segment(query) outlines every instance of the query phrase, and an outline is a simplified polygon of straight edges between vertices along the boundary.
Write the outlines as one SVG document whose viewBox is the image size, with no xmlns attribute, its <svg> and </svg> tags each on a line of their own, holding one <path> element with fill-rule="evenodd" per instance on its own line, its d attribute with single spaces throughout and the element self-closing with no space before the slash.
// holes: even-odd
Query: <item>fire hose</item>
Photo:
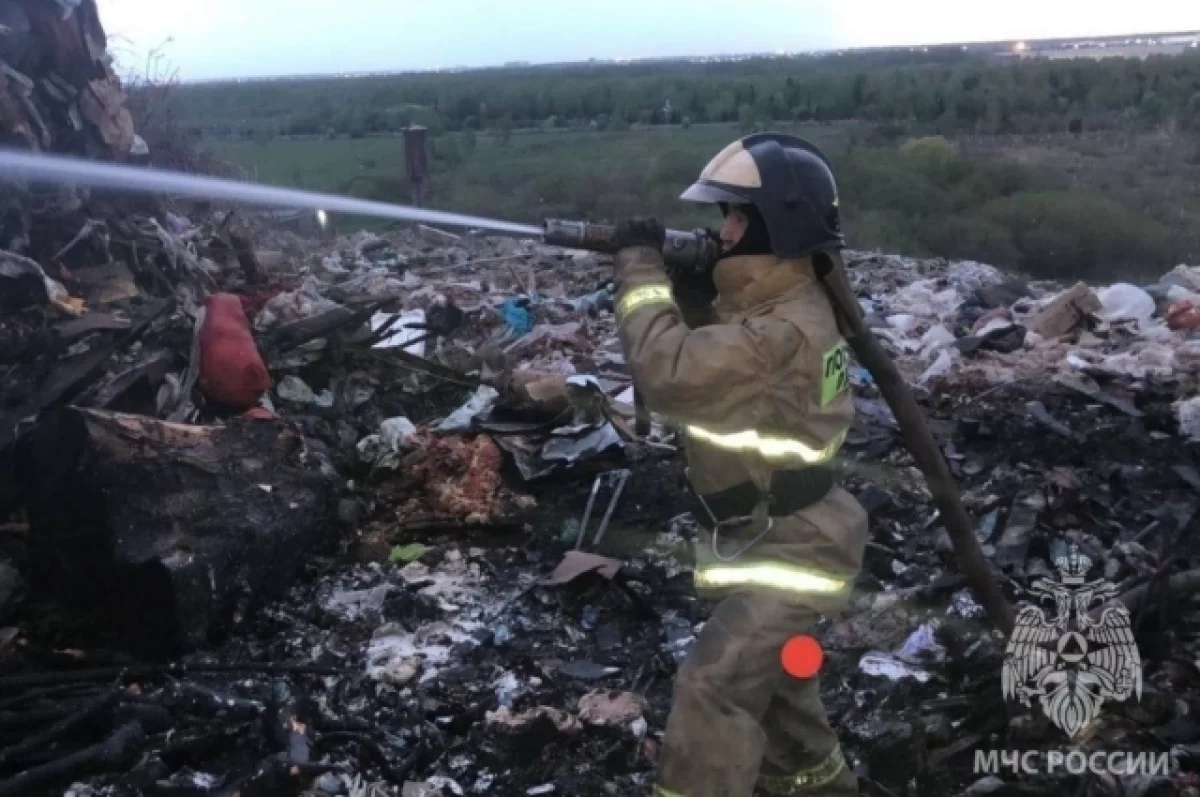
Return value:
<svg viewBox="0 0 1200 797">
<path fill-rule="evenodd" d="M 574 221 L 548 220 L 541 227 L 343 196 L 73 158 L 0 149 L 0 179 L 81 185 L 150 194 L 168 194 L 207 201 L 221 200 L 248 205 L 309 208 L 322 220 L 331 212 L 488 230 L 503 235 L 542 239 L 546 244 L 611 254 L 616 252 L 615 227 Z M 897 420 L 908 449 L 925 478 L 964 575 L 992 622 L 1007 635 L 1012 631 L 1015 616 L 980 549 L 971 520 L 961 502 L 956 485 L 924 415 L 898 369 L 866 325 L 839 254 L 830 253 L 814 259 L 820 280 L 837 313 L 841 332 L 862 365 L 868 370 Z M 664 259 L 671 270 L 711 269 L 719 254 L 719 244 L 705 231 L 668 231 L 663 251 Z M 638 407 L 639 426 L 644 428 L 648 417 L 644 407 Z"/>
</svg>

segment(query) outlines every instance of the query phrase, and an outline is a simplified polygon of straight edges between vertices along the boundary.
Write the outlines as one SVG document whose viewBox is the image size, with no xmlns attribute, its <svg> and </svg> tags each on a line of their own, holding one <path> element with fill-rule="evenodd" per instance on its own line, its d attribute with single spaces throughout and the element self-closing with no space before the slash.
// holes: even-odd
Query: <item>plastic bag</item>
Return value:
<svg viewBox="0 0 1200 797">
<path fill-rule="evenodd" d="M 206 314 L 200 332 L 200 371 L 198 383 L 205 395 L 215 401 L 235 409 L 247 410 L 256 405 L 270 386 L 269 373 L 252 335 L 249 321 L 238 296 L 226 293 L 211 295 L 205 304 Z"/>
<path fill-rule="evenodd" d="M 1117 283 L 1099 291 L 1098 296 L 1102 306 L 1098 314 L 1104 321 L 1113 322 L 1128 319 L 1135 319 L 1141 328 L 1147 326 L 1156 309 L 1156 305 L 1153 299 L 1145 290 L 1128 283 Z"/>
</svg>

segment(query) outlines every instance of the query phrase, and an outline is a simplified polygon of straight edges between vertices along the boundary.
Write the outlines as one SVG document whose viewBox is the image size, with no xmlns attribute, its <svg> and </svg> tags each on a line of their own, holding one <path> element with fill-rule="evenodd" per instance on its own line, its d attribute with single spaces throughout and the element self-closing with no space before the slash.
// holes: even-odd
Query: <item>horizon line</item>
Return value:
<svg viewBox="0 0 1200 797">
<path fill-rule="evenodd" d="M 874 45 L 805 50 L 718 53 L 666 56 L 656 56 L 591 58 L 571 61 L 511 61 L 486 65 L 363 70 L 238 76 L 216 78 L 180 79 L 180 84 L 211 84 L 331 78 L 386 77 L 393 76 L 456 73 L 510 69 L 585 66 L 599 64 L 626 66 L 657 61 L 692 61 L 706 59 L 757 59 L 815 57 L 875 51 L 968 47 L 1025 43 L 1096 41 L 1148 37 L 1194 36 L 1200 38 L 1200 29 L 1171 31 L 1134 31 L 1117 34 L 1063 36 L 1036 38 L 969 40 L 915 44 Z"/>
</svg>

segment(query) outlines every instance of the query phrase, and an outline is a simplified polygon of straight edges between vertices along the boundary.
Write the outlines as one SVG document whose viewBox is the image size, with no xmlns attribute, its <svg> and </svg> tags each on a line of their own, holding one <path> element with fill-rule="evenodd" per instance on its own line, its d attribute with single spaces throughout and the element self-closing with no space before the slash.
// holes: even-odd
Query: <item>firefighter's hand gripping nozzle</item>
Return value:
<svg viewBox="0 0 1200 797">
<path fill-rule="evenodd" d="M 709 230 L 699 229 L 691 231 L 667 230 L 663 253 L 666 266 L 673 274 L 684 274 L 688 272 L 708 273 L 713 269 L 719 257 L 721 249 L 720 241 Z M 545 221 L 543 237 L 547 245 L 584 250 L 605 254 L 615 254 L 617 250 L 615 227 L 571 220 L 549 219 Z"/>
</svg>

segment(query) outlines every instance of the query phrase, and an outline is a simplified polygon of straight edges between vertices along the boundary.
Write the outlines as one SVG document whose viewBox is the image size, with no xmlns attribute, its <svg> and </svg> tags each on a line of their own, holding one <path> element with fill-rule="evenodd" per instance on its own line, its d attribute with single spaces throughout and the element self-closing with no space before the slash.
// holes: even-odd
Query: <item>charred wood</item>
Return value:
<svg viewBox="0 0 1200 797">
<path fill-rule="evenodd" d="M 145 733 L 140 724 L 134 721 L 120 728 L 102 743 L 78 751 L 56 761 L 26 770 L 0 783 L 0 797 L 11 797 L 35 793 L 54 784 L 63 782 L 87 773 L 109 769 L 128 763 L 140 749 L 145 740 Z"/>
<path fill-rule="evenodd" d="M 188 426 L 98 410 L 65 409 L 45 418 L 31 435 L 22 468 L 30 501 L 34 585 L 44 593 L 71 603 L 107 606 L 114 627 L 130 649 L 149 659 L 163 659 L 223 635 L 263 601 L 281 595 L 312 554 L 327 542 L 336 526 L 336 502 L 331 471 L 299 435 L 279 423 L 238 418 L 221 427 Z"/>
</svg>

